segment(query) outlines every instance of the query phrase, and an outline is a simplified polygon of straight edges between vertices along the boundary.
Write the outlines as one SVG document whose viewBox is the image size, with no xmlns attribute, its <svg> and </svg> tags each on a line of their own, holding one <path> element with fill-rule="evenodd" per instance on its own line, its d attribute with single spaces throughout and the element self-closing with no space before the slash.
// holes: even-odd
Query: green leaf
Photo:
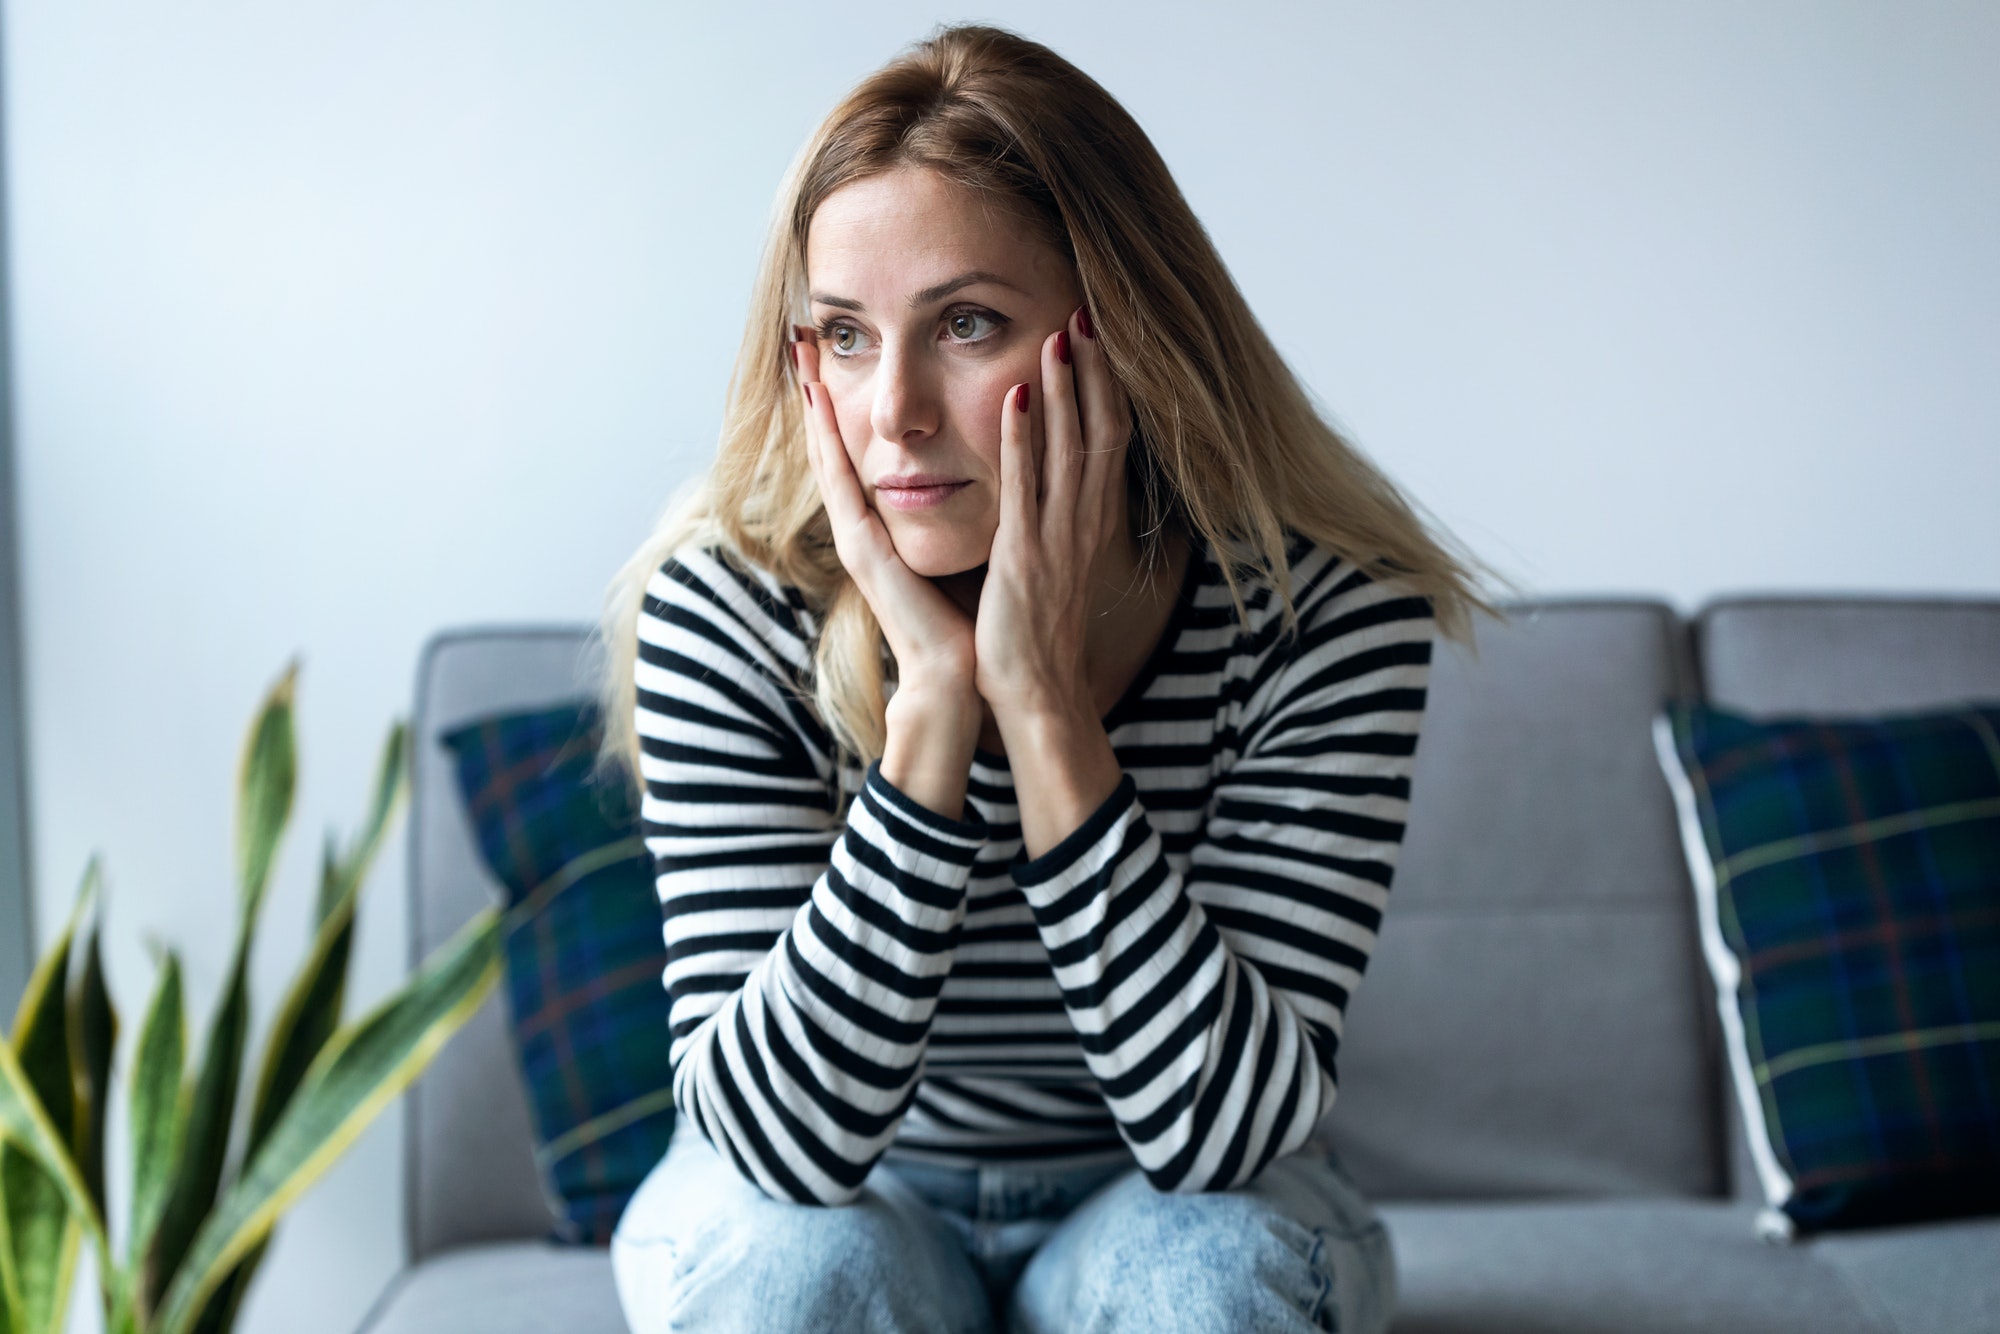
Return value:
<svg viewBox="0 0 2000 1334">
<path fill-rule="evenodd" d="M 178 955 L 167 952 L 141 1028 L 133 1067 L 131 1121 L 133 1156 L 133 1189 L 129 1217 L 128 1254 L 134 1264 L 149 1251 L 166 1198 L 179 1137 L 185 1040 L 181 971 Z"/>
<path fill-rule="evenodd" d="M 121 1282 L 114 1287 L 110 1308 L 106 1314 L 104 1326 L 105 1334 L 141 1334 L 141 1326 L 131 1303 L 132 1287 L 129 1282 Z"/>
<path fill-rule="evenodd" d="M 12 1144 L 0 1146 L 0 1206 L 4 1206 L 15 1288 L 18 1294 L 17 1318 L 20 1328 L 33 1334 L 57 1330 L 67 1312 L 69 1293 L 82 1233 L 66 1204 L 61 1187 L 35 1158 Z"/>
<path fill-rule="evenodd" d="M 79 1227 L 71 1218 L 61 1184 L 28 1145 L 0 1145 L 0 1205 L 6 1217 L 13 1320 L 28 1334 L 43 1334 L 64 1313 L 80 1237 Z M 72 1062 L 68 980 L 73 942 L 83 915 L 95 901 L 100 878 L 99 863 L 91 859 L 66 927 L 37 962 L 17 1013 L 11 1044 L 28 1090 L 44 1113 L 66 1154 L 74 1154 L 80 1121 L 76 1069 Z"/>
<path fill-rule="evenodd" d="M 161 1216 L 142 1266 L 140 1310 L 152 1311 L 173 1280 L 197 1232 L 214 1205 L 220 1185 L 240 1082 L 249 1018 L 247 957 L 250 940 L 245 922 L 207 1038 L 202 1063 L 184 1107 L 178 1152 Z"/>
<path fill-rule="evenodd" d="M 362 825 L 345 859 L 331 831 L 324 849 L 314 939 L 271 1027 L 252 1107 L 249 1133 L 244 1152 L 245 1161 L 252 1159 L 291 1100 L 316 1057 L 338 1029 L 346 989 L 359 895 L 389 826 L 408 793 L 408 730 L 400 721 L 392 727 L 378 763 L 376 779 Z M 231 1329 L 267 1246 L 260 1241 L 223 1280 L 195 1323 L 195 1334 L 224 1334 Z"/>
<path fill-rule="evenodd" d="M 218 1199 L 242 1074 L 249 1022 L 248 957 L 278 844 L 289 821 L 296 785 L 296 749 L 292 714 L 299 663 L 294 658 L 266 696 L 245 743 L 239 771 L 237 823 L 241 900 L 236 947 L 218 1006 L 212 1018 L 199 1071 L 186 1101 L 175 1164 L 160 1219 L 141 1267 L 138 1307 L 141 1317 L 153 1310 L 173 1282 L 192 1242 Z"/>
<path fill-rule="evenodd" d="M 277 1219 L 355 1141 L 369 1123 L 412 1082 L 454 1032 L 476 1011 L 499 976 L 499 913 L 488 908 L 430 957 L 405 986 L 327 1045 L 265 1143 L 201 1229 L 161 1307 L 154 1334 L 190 1334 L 192 1323 L 238 1263 L 269 1237 Z"/>
<path fill-rule="evenodd" d="M 63 931 L 38 960 L 17 1011 L 12 1037 L 13 1047 L 29 1085 L 65 1143 L 73 1137 L 76 1109 L 76 1083 L 69 1050 L 67 999 L 69 964 L 73 941 L 83 913 L 94 897 L 100 879 L 98 862 L 94 857 L 88 866 L 72 914 Z"/>
<path fill-rule="evenodd" d="M 119 1028 L 118 1015 L 108 992 L 101 958 L 101 924 L 95 921 L 84 945 L 84 968 L 69 997 L 69 1029 L 72 1063 L 77 1075 L 79 1103 L 74 1143 L 81 1170 L 100 1215 L 106 1214 L 104 1183 L 104 1135 L 109 1098 L 111 1066 Z"/>
<path fill-rule="evenodd" d="M 339 1026 L 348 972 L 359 896 L 389 823 L 407 792 L 407 729 L 399 722 L 392 727 L 379 763 L 376 782 L 363 825 L 346 859 L 336 858 L 331 834 L 322 866 L 319 920 L 314 940 L 272 1024 L 255 1095 L 245 1159 L 253 1156 L 293 1095 L 309 1066 Z"/>
<path fill-rule="evenodd" d="M 103 1223 L 65 1141 L 37 1097 L 11 1043 L 0 1040 L 0 1140 L 34 1158 L 59 1185 L 68 1208 L 79 1219 L 102 1256 L 104 1252 L 105 1235 Z"/>
<path fill-rule="evenodd" d="M 343 878 L 337 838 L 333 830 L 329 829 L 323 846 L 320 880 L 314 919 L 315 931 L 324 924 L 342 896 L 345 883 Z"/>
<path fill-rule="evenodd" d="M 254 1245 L 216 1289 L 194 1325 L 194 1334 L 231 1334 L 244 1299 L 268 1246 L 268 1238 Z"/>
<path fill-rule="evenodd" d="M 310 1065 L 339 1026 L 352 945 L 356 900 L 351 892 L 337 903 L 334 913 L 322 923 L 307 957 L 292 984 L 271 1029 L 253 1105 L 245 1158 L 254 1155 L 291 1099 Z"/>
<path fill-rule="evenodd" d="M 13 1243 L 6 1210 L 0 1207 L 0 1334 L 20 1334 L 23 1328 L 21 1310 L 22 1301 L 18 1282 L 13 1263 Z"/>
<path fill-rule="evenodd" d="M 392 726 L 379 758 L 371 799 L 355 841 L 341 862 L 345 884 L 329 895 L 329 883 L 323 879 L 317 917 L 322 923 L 330 915 L 342 887 L 359 885 L 366 879 L 392 820 L 406 799 L 409 788 L 409 736 L 407 726 L 399 720 Z"/>
<path fill-rule="evenodd" d="M 239 768 L 238 793 L 237 848 L 243 919 L 254 926 L 266 889 L 279 844 L 290 817 L 296 786 L 296 749 L 293 721 L 295 688 L 299 665 L 295 658 L 268 693 L 245 743 Z"/>
</svg>

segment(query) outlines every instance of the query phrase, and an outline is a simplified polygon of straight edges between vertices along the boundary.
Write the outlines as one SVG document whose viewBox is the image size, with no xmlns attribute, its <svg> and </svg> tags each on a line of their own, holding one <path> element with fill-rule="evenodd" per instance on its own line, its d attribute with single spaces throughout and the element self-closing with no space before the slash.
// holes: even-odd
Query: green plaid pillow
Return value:
<svg viewBox="0 0 2000 1334">
<path fill-rule="evenodd" d="M 512 918 L 505 942 L 506 984 L 516 1049 L 537 1131 L 537 1159 L 556 1219 L 558 1240 L 605 1245 L 632 1193 L 665 1152 L 674 1122 L 662 915 L 628 787 L 593 784 L 592 768 L 601 733 L 594 705 L 576 703 L 480 719 L 441 738 L 455 755 L 458 783 L 484 859 L 505 889 Z"/>
<path fill-rule="evenodd" d="M 1735 1083 L 1769 1205 L 1760 1226 L 1770 1236 L 2000 1212 L 2000 704 L 1845 722 L 1796 718 L 1755 721 L 1700 704 L 1675 704 L 1655 720 L 1655 749 L 1676 800 Z"/>
</svg>

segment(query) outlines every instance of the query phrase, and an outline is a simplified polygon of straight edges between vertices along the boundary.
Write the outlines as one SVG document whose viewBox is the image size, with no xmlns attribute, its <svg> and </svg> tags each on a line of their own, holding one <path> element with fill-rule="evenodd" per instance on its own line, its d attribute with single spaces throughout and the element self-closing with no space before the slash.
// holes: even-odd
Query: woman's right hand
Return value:
<svg viewBox="0 0 2000 1334">
<path fill-rule="evenodd" d="M 798 331 L 792 346 L 795 369 L 803 391 L 806 442 L 809 462 L 831 525 L 838 556 L 874 612 L 896 661 L 899 695 L 906 690 L 943 699 L 964 697 L 976 706 L 974 619 L 929 579 L 915 573 L 902 560 L 880 515 L 871 509 L 843 441 L 827 388 L 818 378 L 818 347 L 810 331 Z"/>
<path fill-rule="evenodd" d="M 976 688 L 974 619 L 929 579 L 917 574 L 903 562 L 881 517 L 871 509 L 841 436 L 828 389 L 818 378 L 818 349 L 809 334 L 792 342 L 794 363 L 802 387 L 808 459 L 832 528 L 838 557 L 875 614 L 897 664 L 897 689 L 888 705 L 886 746 L 880 762 L 884 778 L 913 800 L 954 820 L 962 817 L 970 760 L 982 723 L 982 705 Z"/>
</svg>

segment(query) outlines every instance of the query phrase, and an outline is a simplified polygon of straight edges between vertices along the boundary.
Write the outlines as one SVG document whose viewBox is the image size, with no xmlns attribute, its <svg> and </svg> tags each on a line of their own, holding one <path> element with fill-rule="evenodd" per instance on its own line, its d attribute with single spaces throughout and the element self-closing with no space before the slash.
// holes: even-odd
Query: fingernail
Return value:
<svg viewBox="0 0 2000 1334">
<path fill-rule="evenodd" d="M 1017 410 L 1023 413 L 1027 413 L 1029 402 L 1029 387 L 1028 383 L 1022 383 L 1016 388 L 1014 397 Z"/>
<path fill-rule="evenodd" d="M 795 324 L 791 326 L 791 342 L 795 345 L 801 342 L 806 338 L 808 331 L 802 326 Z"/>
<path fill-rule="evenodd" d="M 1095 332 L 1086 306 L 1078 308 L 1077 317 L 1080 330 L 1086 338 L 1095 340 Z"/>
<path fill-rule="evenodd" d="M 1058 331 L 1055 347 L 1057 357 L 1064 364 L 1070 364 L 1071 357 L 1067 330 Z"/>
</svg>

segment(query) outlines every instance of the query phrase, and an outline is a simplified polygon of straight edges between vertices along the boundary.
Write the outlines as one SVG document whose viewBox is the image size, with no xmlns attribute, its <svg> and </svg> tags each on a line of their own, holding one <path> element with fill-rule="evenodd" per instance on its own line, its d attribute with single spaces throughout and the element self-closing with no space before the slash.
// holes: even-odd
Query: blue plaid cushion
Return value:
<svg viewBox="0 0 2000 1334">
<path fill-rule="evenodd" d="M 1703 704 L 1670 706 L 1655 723 L 1656 748 L 1679 807 L 1708 961 L 1716 980 L 1734 1077 L 1769 1204 L 1763 1225 L 1776 1236 L 2000 1211 L 2000 706 L 1979 705 L 1860 721 L 1750 720 Z"/>
<path fill-rule="evenodd" d="M 661 912 L 628 788 L 597 785 L 590 777 L 600 734 L 595 705 L 578 703 L 481 719 L 441 738 L 456 757 L 458 783 L 484 859 L 506 891 L 511 918 L 505 943 L 506 983 L 516 1049 L 536 1124 L 538 1163 L 557 1218 L 558 1240 L 605 1245 L 631 1194 L 665 1152 L 672 1130 L 669 1013 Z"/>
</svg>

